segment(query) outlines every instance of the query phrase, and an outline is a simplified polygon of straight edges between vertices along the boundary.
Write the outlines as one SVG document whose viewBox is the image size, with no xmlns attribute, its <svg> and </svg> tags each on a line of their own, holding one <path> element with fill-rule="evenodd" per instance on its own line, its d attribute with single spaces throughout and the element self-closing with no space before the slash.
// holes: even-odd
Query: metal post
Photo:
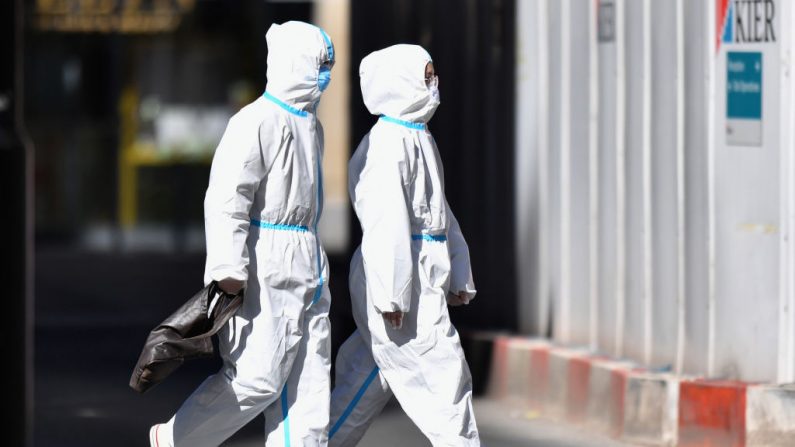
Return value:
<svg viewBox="0 0 795 447">
<path fill-rule="evenodd" d="M 4 384 L 3 404 L 5 409 L 3 444 L 11 446 L 32 446 L 32 281 L 31 186 L 31 159 L 22 130 L 22 59 L 23 0 L 14 0 L 0 3 L 0 59 L 4 66 L 13 68 L 0 71 L 0 189 L 3 199 L 3 217 L 0 221 L 0 256 L 2 260 L 0 271 L 0 282 L 3 288 L 3 317 L 2 334 L 6 380 Z"/>
<path fill-rule="evenodd" d="M 599 346 L 598 334 L 599 316 L 599 263 L 600 259 L 599 228 L 599 102 L 599 58 L 598 35 L 598 2 L 593 1 L 589 3 L 589 125 L 588 129 L 589 141 L 589 283 L 589 347 L 596 352 Z"/>
<path fill-rule="evenodd" d="M 704 79 L 707 96 L 707 133 L 706 137 L 708 190 L 707 196 L 708 206 L 708 226 L 707 239 L 708 261 L 708 287 L 707 291 L 708 297 L 708 330 L 707 375 L 713 378 L 715 374 L 716 309 L 715 279 L 716 235 L 716 189 L 715 172 L 716 168 L 715 149 L 715 99 L 716 95 L 715 86 L 716 56 L 715 42 L 711 36 L 715 36 L 715 2 L 706 2 L 707 37 L 705 40 L 707 60 L 706 71 Z"/>
<path fill-rule="evenodd" d="M 685 88 L 685 76 L 684 63 L 685 59 L 684 34 L 684 0 L 676 0 L 676 123 L 676 169 L 677 185 L 676 189 L 677 203 L 677 289 L 676 297 L 677 317 L 677 331 L 675 371 L 678 375 L 683 372 L 686 330 L 685 329 L 686 313 L 685 296 L 686 292 L 685 245 L 685 212 L 686 208 L 685 197 L 685 118 L 684 96 Z"/>
<path fill-rule="evenodd" d="M 795 131 L 789 124 L 795 122 L 795 75 L 793 71 L 793 57 L 795 53 L 795 34 L 789 25 L 781 28 L 782 53 L 780 79 L 781 114 L 780 119 L 780 154 L 781 158 L 780 169 L 781 180 L 780 205 L 781 210 L 780 257 L 780 287 L 778 356 L 777 383 L 792 383 L 795 379 L 795 298 L 795 243 L 792 238 L 795 234 L 795 157 L 792 152 L 795 147 Z M 785 1 L 782 6 L 783 24 L 795 18 L 795 4 Z"/>
<path fill-rule="evenodd" d="M 652 170 L 651 161 L 652 151 L 651 132 L 652 114 L 651 99 L 652 77 L 653 76 L 651 63 L 652 39 L 651 0 L 643 0 L 643 60 L 642 133 L 642 178 L 643 222 L 642 226 L 643 254 L 643 340 L 643 362 L 648 365 L 652 363 L 653 335 L 653 306 L 654 302 L 652 237 L 653 232 L 652 213 Z"/>
<path fill-rule="evenodd" d="M 624 351 L 626 300 L 626 160 L 626 150 L 625 146 L 626 138 L 625 128 L 626 124 L 625 104 L 626 92 L 625 59 L 625 0 L 615 0 L 615 22 L 616 66 L 615 77 L 616 83 L 615 116 L 616 160 L 616 273 L 616 318 L 614 355 L 622 358 Z"/>
<path fill-rule="evenodd" d="M 560 37 L 561 41 L 560 68 L 561 96 L 560 115 L 560 213 L 560 266 L 561 270 L 560 289 L 560 327 L 555 331 L 559 334 L 556 338 L 565 343 L 570 340 L 571 302 L 571 220 L 570 216 L 571 202 L 571 183 L 570 132 L 571 126 L 570 103 L 571 81 L 571 25 L 571 7 L 570 0 L 561 0 L 561 18 Z"/>
<path fill-rule="evenodd" d="M 539 301 L 538 321 L 539 335 L 547 336 L 549 332 L 550 296 L 550 286 L 548 262 L 550 255 L 549 236 L 550 232 L 549 177 L 549 118 L 546 112 L 549 108 L 549 73 L 547 68 L 549 63 L 549 0 L 539 0 L 538 5 L 538 37 L 538 66 L 540 67 L 538 79 L 539 104 L 538 127 L 538 157 L 539 219 L 538 293 Z"/>
</svg>

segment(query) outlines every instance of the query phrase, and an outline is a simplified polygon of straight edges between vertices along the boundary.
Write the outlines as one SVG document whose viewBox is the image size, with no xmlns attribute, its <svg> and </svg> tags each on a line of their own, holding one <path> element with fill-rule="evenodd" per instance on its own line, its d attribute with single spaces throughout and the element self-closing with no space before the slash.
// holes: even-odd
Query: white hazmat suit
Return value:
<svg viewBox="0 0 795 447">
<path fill-rule="evenodd" d="M 353 312 L 358 329 L 341 347 L 336 362 L 336 385 L 332 393 L 329 446 L 354 446 L 393 394 L 407 414 L 435 446 L 480 446 L 471 399 L 472 381 L 457 332 L 450 322 L 446 301 L 449 292 L 471 298 L 475 293 L 467 245 L 444 195 L 443 169 L 436 145 L 426 125 L 439 103 L 438 93 L 426 86 L 423 74 L 431 58 L 421 46 L 397 45 L 372 53 L 363 59 L 360 68 L 362 94 L 368 111 L 381 117 L 359 145 L 349 164 L 349 193 L 363 232 L 362 241 L 351 262 L 349 279 Z M 397 329 L 387 324 L 382 313 L 404 311 L 403 326 Z"/>
<path fill-rule="evenodd" d="M 333 46 L 325 31 L 300 21 L 272 25 L 267 33 L 268 60 L 266 93 L 232 117 L 215 153 L 204 205 L 207 245 L 206 282 L 228 278 L 246 281 L 244 304 L 219 336 L 219 348 L 224 364 L 220 372 L 208 378 L 182 405 L 170 422 L 152 427 L 152 445 L 187 447 L 217 446 L 264 410 L 268 446 L 326 446 L 329 406 L 330 331 L 328 313 L 330 304 L 327 259 L 315 232 L 323 204 L 322 174 L 323 130 L 314 112 L 321 95 L 319 73 L 334 62 Z"/>
</svg>

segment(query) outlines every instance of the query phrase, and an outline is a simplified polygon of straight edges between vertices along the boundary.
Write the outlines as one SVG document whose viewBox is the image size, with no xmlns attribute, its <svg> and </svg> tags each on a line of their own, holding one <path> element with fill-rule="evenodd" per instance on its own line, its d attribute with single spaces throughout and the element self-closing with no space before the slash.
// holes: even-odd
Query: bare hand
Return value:
<svg viewBox="0 0 795 447">
<path fill-rule="evenodd" d="M 244 286 L 244 282 L 233 278 L 227 278 L 218 282 L 219 287 L 226 293 L 232 295 L 237 295 L 241 291 Z"/>
<path fill-rule="evenodd" d="M 393 329 L 400 329 L 402 326 L 402 324 L 404 313 L 399 311 L 393 312 L 385 312 L 382 314 L 385 320 L 390 324 Z"/>
</svg>

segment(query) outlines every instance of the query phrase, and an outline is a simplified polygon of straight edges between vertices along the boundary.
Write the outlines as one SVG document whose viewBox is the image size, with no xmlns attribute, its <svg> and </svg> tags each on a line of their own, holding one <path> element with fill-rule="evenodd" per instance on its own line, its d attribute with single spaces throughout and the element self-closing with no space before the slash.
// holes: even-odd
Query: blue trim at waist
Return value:
<svg viewBox="0 0 795 447">
<path fill-rule="evenodd" d="M 401 120 L 384 115 L 380 115 L 380 119 L 384 121 L 399 125 L 405 127 L 416 130 L 426 130 L 428 126 L 424 123 L 416 123 L 408 121 Z"/>
<path fill-rule="evenodd" d="M 262 96 L 292 114 L 303 117 L 308 117 L 308 112 L 291 106 L 280 100 L 269 93 L 265 91 Z"/>
<path fill-rule="evenodd" d="M 412 240 L 421 240 L 435 242 L 443 242 L 447 241 L 447 236 L 445 235 L 418 234 L 412 234 L 411 236 Z"/>
<path fill-rule="evenodd" d="M 309 228 L 307 226 L 301 225 L 277 224 L 260 221 L 255 219 L 251 219 L 251 224 L 259 227 L 264 229 L 277 230 L 287 231 L 308 232 Z"/>
</svg>

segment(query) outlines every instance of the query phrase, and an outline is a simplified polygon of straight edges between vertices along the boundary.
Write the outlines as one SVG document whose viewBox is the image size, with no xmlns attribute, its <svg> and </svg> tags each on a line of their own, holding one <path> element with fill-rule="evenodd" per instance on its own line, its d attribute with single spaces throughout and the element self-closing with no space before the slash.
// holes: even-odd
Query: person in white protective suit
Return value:
<svg viewBox="0 0 795 447">
<path fill-rule="evenodd" d="M 467 304 L 475 294 L 467 244 L 445 197 L 443 171 L 437 147 L 426 126 L 439 104 L 438 83 L 429 54 L 420 46 L 396 45 L 370 54 L 362 60 L 359 71 L 364 102 L 370 112 L 381 117 L 359 145 L 349 164 L 349 193 L 363 232 L 362 241 L 351 262 L 349 279 L 353 313 L 358 329 L 341 347 L 337 357 L 335 387 L 332 393 L 329 446 L 355 446 L 393 394 L 407 414 L 434 446 L 480 446 L 480 441 L 472 406 L 472 381 L 457 332 L 450 321 L 447 305 Z"/>
<path fill-rule="evenodd" d="M 205 282 L 218 281 L 223 290 L 233 294 L 245 286 L 244 304 L 219 335 L 219 350 L 223 359 L 223 369 L 203 382 L 167 423 L 153 426 L 149 433 L 151 446 L 216 447 L 264 410 L 268 446 L 327 446 L 330 382 L 330 327 L 328 317 L 330 303 L 327 260 L 316 233 L 323 202 L 322 173 L 323 131 L 315 113 L 322 92 L 330 81 L 330 70 L 334 60 L 334 46 L 322 29 L 299 21 L 272 25 L 267 33 L 267 84 L 264 94 L 232 117 L 215 153 L 204 204 L 207 247 Z"/>
</svg>

